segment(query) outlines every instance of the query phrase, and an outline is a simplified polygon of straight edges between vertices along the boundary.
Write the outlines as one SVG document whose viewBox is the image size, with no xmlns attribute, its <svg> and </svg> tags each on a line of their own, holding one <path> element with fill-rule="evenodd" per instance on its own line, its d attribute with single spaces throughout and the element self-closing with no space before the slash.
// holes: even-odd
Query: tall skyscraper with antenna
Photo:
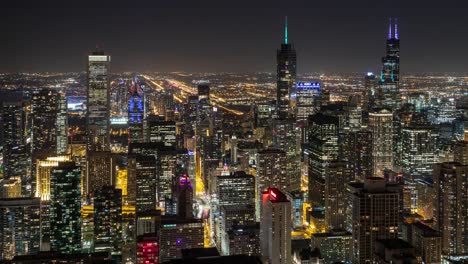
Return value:
<svg viewBox="0 0 468 264">
<path fill-rule="evenodd" d="M 390 19 L 389 24 L 388 35 L 386 43 L 386 55 L 382 59 L 382 69 L 380 73 L 379 86 L 379 100 L 380 106 L 387 108 L 394 109 L 399 106 L 399 89 L 400 75 L 400 41 L 399 37 L 397 19 L 395 19 L 392 24 L 392 19 Z"/>
<path fill-rule="evenodd" d="M 296 52 L 293 45 L 289 42 L 288 35 L 288 27 L 287 16 L 285 19 L 284 37 L 284 41 L 281 45 L 281 48 L 277 52 L 277 113 L 280 118 L 285 118 L 293 115 L 295 107 L 296 81 Z"/>
</svg>

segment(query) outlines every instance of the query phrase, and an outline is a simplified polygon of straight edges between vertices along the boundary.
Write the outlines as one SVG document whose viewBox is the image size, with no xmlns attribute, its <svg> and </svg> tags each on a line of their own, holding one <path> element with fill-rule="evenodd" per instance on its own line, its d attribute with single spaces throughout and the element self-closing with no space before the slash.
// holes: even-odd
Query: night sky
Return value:
<svg viewBox="0 0 468 264">
<path fill-rule="evenodd" d="M 294 43 L 298 54 L 298 71 L 330 73 L 337 72 L 362 72 L 380 69 L 380 59 L 384 54 L 388 17 L 398 17 L 401 42 L 401 68 L 403 72 L 468 72 L 468 3 L 454 4 L 442 1 L 407 1 L 413 4 L 406 4 L 402 1 L 277 1 L 224 1 L 130 1 L 120 2 L 96 0 L 91 9 L 91 0 L 69 7 L 62 3 L 46 1 L 11 3 L 0 9 L 0 27 L 2 34 L 0 45 L 0 72 L 35 71 L 84 71 L 86 56 L 99 42 L 112 57 L 112 71 L 151 71 L 234 72 L 275 71 L 276 50 L 282 41 L 283 19 L 287 14 L 289 22 L 290 41 Z"/>
</svg>

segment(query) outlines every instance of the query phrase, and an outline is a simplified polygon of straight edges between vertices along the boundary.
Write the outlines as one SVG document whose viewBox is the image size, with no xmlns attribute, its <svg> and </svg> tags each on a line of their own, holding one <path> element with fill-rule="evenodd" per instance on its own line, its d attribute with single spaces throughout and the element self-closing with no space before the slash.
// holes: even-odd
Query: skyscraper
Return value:
<svg viewBox="0 0 468 264">
<path fill-rule="evenodd" d="M 260 219 L 262 192 L 266 191 L 270 188 L 274 187 L 286 192 L 289 181 L 287 177 L 286 170 L 287 163 L 286 154 L 284 151 L 276 149 L 266 149 L 258 152 L 256 156 L 257 172 L 257 182 L 257 186 L 256 195 L 257 193 L 256 209 L 257 221 L 261 220 Z"/>
<path fill-rule="evenodd" d="M 14 199 L 0 199 L 0 260 L 9 260 L 18 255 L 33 255 L 39 253 L 40 239 L 40 223 L 41 219 L 40 214 L 40 200 L 36 198 L 16 198 Z"/>
<path fill-rule="evenodd" d="M 433 174 L 435 193 L 435 208 L 434 212 L 435 228 L 442 233 L 442 254 L 447 255 L 459 255 L 468 253 L 468 238 L 466 234 L 468 231 L 468 225 L 466 219 L 468 219 L 468 190 L 466 187 L 468 183 L 468 166 L 457 163 L 441 163 L 434 166 Z"/>
<path fill-rule="evenodd" d="M 51 203 L 50 208 L 51 250 L 69 254 L 81 252 L 81 202 L 80 183 L 81 171 L 80 167 L 75 166 L 74 162 L 60 162 L 57 167 L 52 170 L 51 177 Z"/>
<path fill-rule="evenodd" d="M 104 186 L 94 192 L 93 200 L 94 208 L 94 248 L 95 252 L 109 252 L 116 255 L 121 255 L 122 239 L 122 189 L 117 189 L 113 186 Z"/>
<path fill-rule="evenodd" d="M 316 82 L 298 82 L 296 87 L 297 109 L 297 115 L 296 117 L 297 121 L 307 121 L 308 116 L 314 114 L 317 108 L 317 103 L 316 101 L 320 94 L 320 83 Z"/>
<path fill-rule="evenodd" d="M 377 109 L 369 114 L 369 129 L 372 134 L 372 145 L 373 167 L 373 176 L 382 177 L 385 169 L 393 170 L 393 113 L 386 109 Z"/>
<path fill-rule="evenodd" d="M 65 154 L 67 153 L 68 145 L 68 120 L 67 103 L 67 99 L 64 92 L 60 92 L 58 95 L 57 119 L 57 134 L 56 153 L 59 154 Z"/>
<path fill-rule="evenodd" d="M 387 107 L 391 109 L 395 109 L 399 106 L 400 102 L 399 94 L 400 70 L 400 43 L 398 29 L 398 25 L 396 19 L 393 26 L 391 19 L 390 20 L 387 40 L 386 43 L 386 55 L 382 59 L 382 69 L 380 73 L 379 86 L 379 103 L 381 107 Z"/>
<path fill-rule="evenodd" d="M 367 111 L 371 110 L 375 105 L 377 96 L 378 96 L 376 87 L 376 83 L 375 74 L 372 72 L 368 72 L 365 76 L 364 89 L 365 89 L 364 93 L 363 100 L 362 108 Z"/>
<path fill-rule="evenodd" d="M 436 151 L 437 135 L 435 132 L 435 128 L 430 126 L 410 126 L 402 129 L 402 166 L 403 172 L 409 176 L 418 177 L 423 177 L 431 175 L 433 166 L 437 161 Z"/>
<path fill-rule="evenodd" d="M 263 257 L 268 258 L 270 264 L 289 264 L 292 262 L 291 249 L 291 205 L 285 194 L 276 188 L 269 188 L 267 192 L 262 192 L 262 209 L 260 237 L 261 237 L 261 252 Z"/>
<path fill-rule="evenodd" d="M 277 113 L 280 118 L 284 118 L 290 116 L 294 114 L 293 110 L 295 109 L 296 83 L 296 52 L 293 45 L 289 42 L 288 35 L 288 29 L 287 18 L 286 16 L 284 31 L 284 41 L 281 45 L 281 48 L 277 52 Z"/>
<path fill-rule="evenodd" d="M 145 142 L 145 129 L 144 125 L 146 120 L 146 114 L 145 91 L 145 84 L 141 83 L 140 82 L 137 77 L 135 77 L 129 90 L 128 112 L 129 132 L 129 143 L 141 143 Z"/>
<path fill-rule="evenodd" d="M 313 207 L 324 207 L 325 203 L 325 184 L 327 175 L 326 172 L 328 164 L 332 161 L 338 160 L 339 154 L 338 136 L 339 124 L 339 117 L 319 113 L 309 117 L 309 130 L 308 134 L 309 144 L 308 150 L 310 153 L 308 161 L 309 193 L 309 200 Z"/>
<path fill-rule="evenodd" d="M 399 193 L 393 190 L 387 186 L 385 180 L 379 177 L 372 178 L 367 178 L 364 183 L 349 183 L 353 186 L 351 196 L 352 206 L 353 250 L 353 263 L 369 263 L 372 261 L 375 244 L 377 239 L 398 238 L 398 224 L 400 219 L 399 200 Z"/>
<path fill-rule="evenodd" d="M 90 151 L 105 151 L 110 149 L 110 140 L 109 135 L 110 125 L 109 121 L 110 113 L 110 78 L 109 74 L 111 57 L 109 55 L 105 55 L 103 51 L 97 51 L 88 56 L 87 75 L 87 102 L 86 125 L 87 137 L 88 135 L 87 148 Z"/>
<path fill-rule="evenodd" d="M 45 89 L 37 89 L 32 91 L 31 100 L 31 108 L 32 128 L 31 139 L 32 145 L 31 145 L 33 157 L 34 160 L 39 157 L 44 157 L 44 155 L 49 155 L 56 152 L 57 136 L 57 128 L 56 124 L 58 115 L 59 97 L 57 90 Z"/>
</svg>

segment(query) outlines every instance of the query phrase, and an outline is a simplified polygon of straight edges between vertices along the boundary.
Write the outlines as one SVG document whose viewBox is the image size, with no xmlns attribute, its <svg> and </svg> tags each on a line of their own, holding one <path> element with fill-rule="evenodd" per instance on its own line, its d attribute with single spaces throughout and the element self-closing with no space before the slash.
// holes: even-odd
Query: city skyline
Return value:
<svg viewBox="0 0 468 264">
<path fill-rule="evenodd" d="M 281 8 L 277 0 L 262 8 L 253 3 L 251 8 L 241 2 L 238 8 L 228 4 L 202 4 L 197 8 L 193 4 L 181 5 L 170 4 L 135 7 L 128 7 L 121 4 L 112 5 L 98 4 L 96 8 L 68 7 L 59 4 L 52 8 L 27 7 L 23 8 L 16 6 L 7 7 L 2 22 L 9 40 L 0 44 L 0 54 L 4 59 L 0 64 L 0 72 L 73 72 L 82 71 L 85 61 L 82 57 L 94 50 L 97 45 L 103 47 L 106 53 L 114 56 L 112 72 L 134 71 L 139 72 L 157 71 L 166 72 L 177 71 L 200 72 L 274 72 L 274 55 L 277 43 L 283 39 L 283 18 L 289 16 L 289 38 L 296 48 L 298 55 L 298 73 L 313 72 L 327 73 L 340 72 L 363 72 L 380 70 L 379 59 L 385 48 L 383 42 L 389 18 L 398 18 L 405 62 L 402 72 L 463 72 L 468 70 L 463 59 L 468 53 L 464 47 L 468 44 L 462 27 L 451 26 L 465 23 L 463 4 L 448 8 L 436 8 L 430 1 L 418 10 L 415 5 L 408 8 L 388 7 L 383 4 L 366 5 L 361 3 L 354 7 L 348 4 L 335 8 L 328 4 L 313 5 L 302 3 Z"/>
</svg>

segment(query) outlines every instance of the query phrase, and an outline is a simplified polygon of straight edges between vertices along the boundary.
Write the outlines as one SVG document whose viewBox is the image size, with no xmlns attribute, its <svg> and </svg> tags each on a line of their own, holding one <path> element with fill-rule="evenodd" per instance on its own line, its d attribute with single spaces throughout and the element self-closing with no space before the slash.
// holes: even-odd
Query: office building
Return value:
<svg viewBox="0 0 468 264">
<path fill-rule="evenodd" d="M 122 189 L 117 189 L 113 186 L 104 186 L 94 192 L 93 198 L 94 210 L 94 248 L 95 252 L 109 252 L 115 255 L 121 255 L 122 231 Z"/>
<path fill-rule="evenodd" d="M 364 93 L 362 107 L 366 112 L 369 112 L 372 108 L 376 106 L 377 93 L 377 89 L 376 85 L 377 83 L 375 78 L 375 74 L 372 72 L 367 72 L 365 76 L 364 87 Z"/>
<path fill-rule="evenodd" d="M 408 238 L 406 239 L 415 249 L 416 254 L 422 257 L 423 263 L 441 263 L 442 251 L 442 240 L 441 233 L 424 224 L 420 222 L 418 222 L 408 225 Z"/>
<path fill-rule="evenodd" d="M 293 116 L 295 107 L 296 85 L 296 52 L 294 46 L 289 42 L 288 35 L 288 29 L 287 18 L 286 18 L 284 30 L 284 40 L 282 44 L 281 43 L 281 48 L 277 50 L 277 103 L 277 115 L 281 118 L 285 118 L 289 116 Z"/>
<path fill-rule="evenodd" d="M 352 234 L 348 232 L 336 230 L 329 233 L 318 233 L 312 234 L 311 239 L 311 247 L 319 249 L 324 262 L 325 263 L 351 263 L 352 259 Z"/>
<path fill-rule="evenodd" d="M 142 143 L 146 141 L 145 132 L 146 113 L 145 90 L 145 84 L 140 82 L 136 76 L 134 78 L 128 92 L 128 113 L 129 139 L 129 143 Z"/>
<path fill-rule="evenodd" d="M 51 250 L 69 254 L 81 252 L 81 200 L 80 185 L 81 171 L 80 167 L 75 166 L 74 162 L 59 162 L 58 166 L 52 170 L 51 176 L 50 215 L 51 245 Z"/>
<path fill-rule="evenodd" d="M 11 260 L 14 256 L 29 255 L 33 255 L 38 253 L 40 248 L 40 200 L 36 198 L 15 198 L 11 199 L 0 199 L 0 261 L 5 260 Z"/>
<path fill-rule="evenodd" d="M 390 20 L 388 35 L 386 43 L 386 55 L 382 59 L 382 69 L 380 73 L 380 77 L 378 85 L 379 103 L 381 107 L 387 107 L 391 109 L 395 109 L 399 107 L 400 103 L 399 93 L 400 71 L 400 64 L 399 60 L 400 56 L 400 42 L 398 30 L 398 26 L 395 20 L 393 26 Z"/>
<path fill-rule="evenodd" d="M 462 219 L 468 219 L 467 199 L 468 195 L 466 187 L 468 183 L 468 166 L 457 163 L 442 163 L 434 165 L 433 175 L 435 194 L 434 228 L 442 233 L 442 254 L 447 255 L 460 255 L 468 253 L 468 237 L 465 235 L 468 227 L 465 221 L 459 221 Z"/>
<path fill-rule="evenodd" d="M 308 154 L 309 200 L 313 208 L 314 207 L 325 207 L 325 192 L 326 170 L 329 162 L 338 160 L 339 156 L 339 146 L 338 142 L 339 136 L 339 117 L 319 113 L 309 117 L 309 131 L 308 135 L 309 141 Z"/>
<path fill-rule="evenodd" d="M 317 108 L 317 104 L 316 100 L 320 94 L 320 83 L 316 82 L 298 82 L 296 86 L 297 110 L 296 121 L 307 121 L 308 116 L 312 115 L 316 112 Z"/>
<path fill-rule="evenodd" d="M 262 197 L 261 193 L 268 190 L 268 188 L 277 188 L 283 191 L 287 191 L 289 180 L 286 173 L 287 165 L 287 159 L 286 154 L 284 151 L 276 149 L 266 149 L 258 152 L 256 156 L 256 172 L 257 188 L 256 192 L 257 196 L 257 221 L 261 220 L 260 219 L 261 197 Z"/>
<path fill-rule="evenodd" d="M 239 171 L 229 175 L 223 175 L 215 177 L 216 183 L 216 197 L 217 197 L 219 206 L 228 205 L 255 205 L 255 177 L 249 175 L 242 171 Z"/>
<path fill-rule="evenodd" d="M 82 183 L 84 184 L 83 189 L 85 193 L 82 195 L 86 196 L 98 189 L 104 186 L 115 185 L 115 160 L 110 151 L 100 151 L 98 152 L 88 152 L 87 155 L 86 176 L 86 180 Z"/>
<path fill-rule="evenodd" d="M 229 243 L 226 243 L 226 247 L 223 247 L 223 255 L 240 255 L 242 254 L 252 256 L 261 256 L 260 247 L 260 226 L 257 222 L 257 224 L 248 226 L 234 226 L 229 230 L 228 230 L 226 235 Z"/>
<path fill-rule="evenodd" d="M 68 120 L 67 103 L 67 99 L 64 92 L 60 92 L 57 96 L 58 96 L 58 102 L 56 123 L 57 128 L 57 132 L 56 141 L 57 139 L 56 148 L 56 152 L 58 155 L 63 154 L 67 154 L 68 146 Z"/>
<path fill-rule="evenodd" d="M 412 245 L 405 241 L 401 239 L 394 238 L 392 239 L 380 239 L 376 240 L 375 245 L 373 261 L 372 263 L 380 264 L 395 263 L 405 263 L 414 264 L 421 263 L 420 256 L 416 255 L 415 249 Z"/>
<path fill-rule="evenodd" d="M 57 128 L 56 124 L 59 111 L 59 95 L 56 90 L 48 89 L 36 89 L 32 91 L 31 98 L 31 126 L 32 130 L 31 135 L 31 148 L 33 159 L 40 158 L 50 154 L 54 155 L 56 153 L 58 128 Z"/>
<path fill-rule="evenodd" d="M 399 233 L 398 226 L 400 216 L 399 193 L 388 186 L 383 178 L 377 177 L 367 178 L 364 183 L 351 183 L 352 218 L 353 250 L 353 263 L 367 263 L 373 261 L 373 253 L 377 239 L 386 239 L 397 238 Z"/>
<path fill-rule="evenodd" d="M 182 255 L 182 249 L 201 248 L 204 246 L 204 225 L 201 219 L 185 219 L 175 216 L 163 216 L 161 220 L 160 237 L 160 262 L 163 263 L 172 259 L 180 258 Z"/>
<path fill-rule="evenodd" d="M 86 121 L 87 147 L 88 151 L 105 151 L 110 150 L 110 137 L 109 139 L 110 124 L 109 120 L 110 116 L 110 64 L 111 58 L 109 55 L 105 55 L 103 51 L 97 51 L 88 56 L 87 75 L 87 106 Z"/>
<path fill-rule="evenodd" d="M 59 162 L 71 161 L 70 156 L 64 155 L 63 156 L 49 157 L 45 159 L 36 160 L 36 175 L 37 181 L 36 179 L 35 197 L 41 198 L 41 201 L 46 201 L 50 200 L 51 186 L 51 173 L 54 168 L 58 166 Z"/>
<path fill-rule="evenodd" d="M 412 177 L 417 177 L 419 178 L 431 175 L 433 164 L 437 163 L 437 155 L 436 150 L 437 134 L 435 132 L 433 127 L 425 126 L 409 126 L 402 129 L 402 169 L 405 174 Z"/>
<path fill-rule="evenodd" d="M 276 188 L 269 188 L 267 192 L 262 192 L 262 213 L 260 227 L 261 227 L 260 236 L 261 250 L 262 256 L 268 259 L 269 263 L 276 264 L 288 264 L 292 262 L 291 249 L 291 205 L 285 194 Z"/>
<path fill-rule="evenodd" d="M 155 156 L 133 155 L 128 157 L 128 176 L 130 184 L 128 190 L 130 203 L 134 203 L 136 207 L 136 212 L 142 212 L 148 210 L 152 210 L 156 209 L 156 195 L 157 173 L 157 165 Z"/>
<path fill-rule="evenodd" d="M 174 121 L 168 121 L 159 119 L 162 116 L 156 117 L 158 116 L 148 116 L 148 132 L 149 142 L 161 142 L 165 144 L 163 145 L 175 147 L 176 145 L 176 125 Z"/>
<path fill-rule="evenodd" d="M 227 232 L 235 226 L 247 226 L 255 224 L 255 209 L 253 205 L 222 205 L 219 210 L 219 217 L 218 228 L 216 236 L 218 249 L 224 255 L 229 255 L 226 252 L 226 248 L 229 242 L 229 238 Z"/>
<path fill-rule="evenodd" d="M 345 131 L 345 142 L 343 148 L 343 157 L 346 161 L 348 165 L 352 168 L 352 176 L 355 180 L 364 181 L 365 178 L 373 176 L 372 155 L 372 133 L 367 130 L 362 130 L 358 131 Z"/>
</svg>

